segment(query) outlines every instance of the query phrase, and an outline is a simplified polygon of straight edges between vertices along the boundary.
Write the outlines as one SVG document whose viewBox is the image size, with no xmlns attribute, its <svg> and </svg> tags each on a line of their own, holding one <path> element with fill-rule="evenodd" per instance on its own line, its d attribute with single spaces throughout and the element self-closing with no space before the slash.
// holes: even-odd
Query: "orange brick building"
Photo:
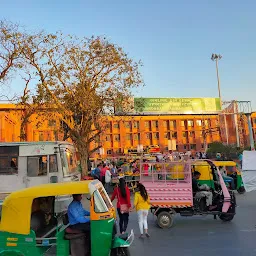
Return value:
<svg viewBox="0 0 256 256">
<path fill-rule="evenodd" d="M 221 141 L 219 119 L 219 115 L 160 115 L 156 116 L 127 116 L 109 117 L 109 122 L 107 130 L 102 134 L 97 142 L 93 142 L 91 146 L 97 146 L 100 141 L 104 149 L 105 155 L 111 155 L 122 154 L 130 149 L 136 149 L 138 145 L 148 146 L 153 145 L 159 145 L 162 151 L 168 151 L 168 140 L 172 139 L 176 139 L 177 150 L 182 152 L 189 151 L 203 151 L 205 142 L 209 143 L 217 141 Z M 62 140 L 63 136 L 60 127 L 59 120 L 40 120 L 40 117 L 33 115 L 26 126 L 27 138 L 28 141 L 45 141 Z M 20 141 L 20 111 L 15 105 L 9 104 L 0 104 L 0 142 Z M 254 135 L 256 138 L 256 112 L 252 116 Z M 235 138 L 234 129 L 229 128 L 229 138 Z M 248 137 L 245 126 L 244 131 L 246 137 Z M 249 140 L 245 141 L 248 145 Z"/>
</svg>

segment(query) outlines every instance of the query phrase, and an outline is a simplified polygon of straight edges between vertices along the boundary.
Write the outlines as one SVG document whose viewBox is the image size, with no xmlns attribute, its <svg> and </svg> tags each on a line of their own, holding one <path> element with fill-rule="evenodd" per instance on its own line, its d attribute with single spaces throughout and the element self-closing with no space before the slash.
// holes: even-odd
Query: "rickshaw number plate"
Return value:
<svg viewBox="0 0 256 256">
<path fill-rule="evenodd" d="M 25 238 L 25 241 L 28 242 L 33 242 L 33 238 Z"/>
</svg>

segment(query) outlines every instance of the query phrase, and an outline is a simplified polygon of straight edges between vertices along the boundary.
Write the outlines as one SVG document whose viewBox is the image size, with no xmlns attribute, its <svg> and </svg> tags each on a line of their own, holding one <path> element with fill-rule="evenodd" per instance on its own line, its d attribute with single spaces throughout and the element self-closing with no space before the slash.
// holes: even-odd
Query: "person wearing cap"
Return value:
<svg viewBox="0 0 256 256">
<path fill-rule="evenodd" d="M 85 232 L 89 232 L 90 230 L 90 220 L 89 215 L 90 217 L 90 212 L 84 209 L 82 203 L 81 204 L 82 196 L 81 194 L 74 194 L 73 197 L 73 201 L 69 204 L 68 209 L 68 213 L 67 211 L 70 227 L 72 229 L 74 229 L 79 230 Z"/>
</svg>

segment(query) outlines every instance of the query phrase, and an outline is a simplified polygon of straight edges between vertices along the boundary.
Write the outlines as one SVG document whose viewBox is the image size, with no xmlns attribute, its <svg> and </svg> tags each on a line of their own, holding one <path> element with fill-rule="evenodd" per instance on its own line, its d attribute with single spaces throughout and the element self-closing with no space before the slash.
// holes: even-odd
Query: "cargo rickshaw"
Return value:
<svg viewBox="0 0 256 256">
<path fill-rule="evenodd" d="M 87 181 L 60 183 L 42 185 L 21 190 L 10 194 L 5 200 L 3 204 L 0 227 L 0 256 L 31 256 L 48 255 L 67 256 L 71 255 L 112 256 L 125 256 L 130 255 L 129 251 L 129 247 L 134 238 L 133 230 L 130 235 L 116 236 L 115 219 L 115 210 L 103 186 L 99 180 Z M 88 211 L 90 208 L 90 234 L 81 233 L 83 232 L 70 228 L 69 225 L 66 212 L 60 212 L 57 214 L 55 210 L 55 201 L 63 197 L 67 197 L 72 194 L 85 194 L 84 203 L 88 203 Z M 33 219 L 35 211 L 35 205 L 39 206 L 39 210 L 43 217 L 39 219 Z M 89 238 L 89 248 L 80 247 L 85 245 Z"/>
<path fill-rule="evenodd" d="M 233 178 L 235 183 L 235 187 L 238 193 L 242 194 L 245 193 L 245 189 L 243 183 L 241 175 L 241 172 L 238 170 L 237 165 L 234 161 L 213 161 L 210 163 L 219 168 L 223 167 L 225 168 L 227 172 L 227 176 L 229 176 Z M 197 160 L 192 162 L 192 172 L 197 171 L 199 171 L 201 174 L 199 181 L 200 184 L 206 184 L 212 188 L 214 188 L 214 182 L 211 167 L 207 162 L 208 161 L 201 160 Z M 230 183 L 224 179 L 224 180 L 228 187 L 230 187 Z"/>
<path fill-rule="evenodd" d="M 157 218 L 157 223 L 160 228 L 170 228 L 173 224 L 175 214 L 180 214 L 181 216 L 210 215 L 214 216 L 214 219 L 219 218 L 224 221 L 230 221 L 235 217 L 236 199 L 234 193 L 228 190 L 218 168 L 214 165 L 212 161 L 202 161 L 203 164 L 210 167 L 211 180 L 209 180 L 208 184 L 204 184 L 205 190 L 212 193 L 212 209 L 207 203 L 207 195 L 198 196 L 198 193 L 194 192 L 192 188 L 192 171 L 191 166 L 192 162 L 190 161 L 174 161 L 159 163 L 151 163 L 151 165 L 162 165 L 161 170 L 152 169 L 154 170 L 150 175 L 146 175 L 141 168 L 141 173 L 140 181 L 146 188 L 150 197 L 151 207 L 151 211 Z"/>
</svg>

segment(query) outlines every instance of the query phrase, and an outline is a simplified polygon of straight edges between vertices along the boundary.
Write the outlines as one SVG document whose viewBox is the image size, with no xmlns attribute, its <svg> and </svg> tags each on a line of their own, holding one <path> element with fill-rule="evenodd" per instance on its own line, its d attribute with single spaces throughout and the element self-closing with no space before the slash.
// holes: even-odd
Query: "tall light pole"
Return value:
<svg viewBox="0 0 256 256">
<path fill-rule="evenodd" d="M 220 101 L 221 109 L 222 107 L 222 99 L 221 95 L 220 82 L 218 67 L 218 62 L 222 57 L 221 55 L 213 54 L 212 53 L 211 60 L 216 62 L 216 70 L 217 78 L 218 86 L 218 90 Z"/>
<path fill-rule="evenodd" d="M 216 70 L 218 86 L 218 92 L 220 101 L 221 111 L 222 109 L 222 100 L 221 93 L 220 82 L 218 66 L 218 61 L 223 57 L 219 54 L 217 54 L 213 53 L 210 60 L 215 61 L 216 65 Z M 226 116 L 224 113 L 225 134 L 226 132 L 226 143 L 229 144 L 229 141 L 228 136 L 229 136 L 228 132 Z"/>
</svg>

